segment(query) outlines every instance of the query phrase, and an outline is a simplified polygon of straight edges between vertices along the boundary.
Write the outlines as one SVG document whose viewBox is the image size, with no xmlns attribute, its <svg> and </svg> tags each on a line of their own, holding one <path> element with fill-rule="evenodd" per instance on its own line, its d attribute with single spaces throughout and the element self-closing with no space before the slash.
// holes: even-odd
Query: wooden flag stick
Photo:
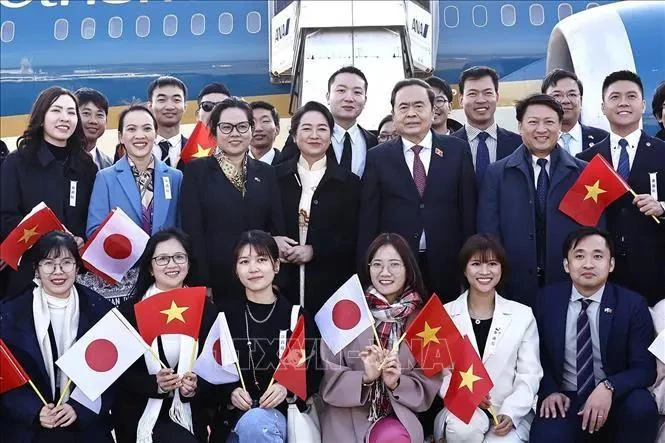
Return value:
<svg viewBox="0 0 665 443">
<path fill-rule="evenodd" d="M 48 404 L 44 397 L 43 396 L 37 388 L 31 379 L 28 379 L 28 382 L 31 387 L 36 394 L 45 406 Z"/>
<path fill-rule="evenodd" d="M 632 188 L 628 187 L 628 188 L 630 192 L 633 196 L 633 197 L 637 197 L 637 195 L 635 191 Z M 652 215 L 651 217 L 653 218 L 656 223 L 660 224 L 660 221 L 656 216 Z"/>
<path fill-rule="evenodd" d="M 63 389 L 62 390 L 59 398 L 57 404 L 56 402 L 56 407 L 60 405 L 62 402 L 65 396 L 71 385 L 72 381 L 69 377 L 67 381 L 67 382 Z"/>
<path fill-rule="evenodd" d="M 490 414 L 491 414 L 494 421 L 495 426 L 499 424 L 499 422 L 495 411 L 493 406 L 491 405 L 490 404 L 489 410 Z"/>
<path fill-rule="evenodd" d="M 168 369 L 168 368 L 160 359 L 157 353 L 156 353 L 148 344 L 147 349 L 155 359 L 159 362 L 160 366 L 164 369 Z"/>
<path fill-rule="evenodd" d="M 271 379 L 271 380 L 268 386 L 267 390 L 271 388 L 271 387 L 274 383 L 275 381 L 274 377 L 272 378 Z M 277 371 L 277 368 L 276 369 Z"/>
<path fill-rule="evenodd" d="M 405 338 L 406 334 L 406 332 L 405 331 L 397 341 L 393 343 L 393 349 L 392 347 L 393 352 L 396 352 L 398 350 L 401 343 Z"/>
<path fill-rule="evenodd" d="M 246 386 L 243 378 L 239 364 L 239 363 L 236 359 L 235 364 L 235 365 L 237 369 L 240 380 L 243 390 L 247 392 Z"/>
<path fill-rule="evenodd" d="M 198 339 L 195 339 L 194 344 L 192 351 L 192 353 L 190 359 L 190 366 L 189 372 L 192 372 L 194 364 L 196 360 L 196 358 L 198 347 Z"/>
</svg>

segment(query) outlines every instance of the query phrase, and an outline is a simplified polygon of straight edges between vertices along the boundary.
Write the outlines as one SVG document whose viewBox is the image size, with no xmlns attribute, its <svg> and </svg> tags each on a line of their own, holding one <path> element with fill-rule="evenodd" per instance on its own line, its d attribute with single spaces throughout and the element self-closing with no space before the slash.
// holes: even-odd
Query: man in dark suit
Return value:
<svg viewBox="0 0 665 443">
<path fill-rule="evenodd" d="M 652 111 L 654 116 L 658 122 L 660 129 L 655 136 L 660 139 L 665 141 L 665 112 L 663 112 L 665 105 L 665 81 L 660 83 L 655 92 L 652 101 Z"/>
<path fill-rule="evenodd" d="M 560 103 L 564 111 L 562 126 L 559 142 L 561 146 L 574 156 L 604 139 L 608 134 L 605 130 L 580 124 L 583 90 L 583 84 L 573 72 L 555 68 L 543 81 L 541 87 L 541 92 L 551 96 Z"/>
<path fill-rule="evenodd" d="M 580 153 L 578 157 L 588 161 L 599 153 L 605 158 L 624 179 L 638 196 L 634 196 L 628 193 L 613 203 L 606 211 L 609 231 L 613 234 L 617 248 L 616 267 L 612 280 L 645 296 L 652 307 L 665 296 L 665 218 L 665 142 L 649 136 L 640 129 L 640 120 L 645 108 L 642 82 L 635 73 L 628 71 L 616 71 L 605 78 L 602 91 L 603 99 L 602 110 L 610 123 L 611 135 L 591 148 Z M 661 218 L 660 225 L 653 220 L 652 216 Z"/>
<path fill-rule="evenodd" d="M 110 157 L 101 151 L 97 145 L 97 140 L 104 135 L 107 125 L 107 119 L 109 104 L 107 99 L 103 94 L 96 90 L 89 88 L 80 88 L 74 93 L 78 101 L 79 112 L 86 140 L 85 149 L 92 158 L 98 169 L 103 169 L 112 165 L 113 161 Z"/>
<path fill-rule="evenodd" d="M 454 132 L 462 128 L 462 124 L 448 116 L 452 109 L 453 97 L 453 92 L 448 82 L 436 76 L 432 76 L 424 80 L 433 90 L 435 94 L 434 109 L 434 113 L 432 129 L 436 134 L 445 135 L 450 135 Z"/>
<path fill-rule="evenodd" d="M 571 233 L 564 243 L 564 268 L 572 280 L 545 287 L 538 295 L 535 312 L 540 339 L 541 363 L 544 375 L 539 388 L 537 415 L 531 426 L 530 441 L 541 443 L 580 442 L 653 443 L 656 437 L 658 414 L 656 404 L 647 388 L 656 380 L 656 361 L 648 349 L 654 338 L 653 324 L 646 301 L 636 293 L 608 282 L 608 276 L 615 266 L 614 251 L 610 235 L 595 228 L 585 227 Z"/>
<path fill-rule="evenodd" d="M 575 158 L 557 145 L 563 111 L 560 105 L 550 96 L 537 94 L 517 102 L 516 112 L 523 143 L 513 154 L 490 165 L 488 169 L 480 191 L 478 211 L 478 232 L 495 234 L 504 244 L 511 267 L 511 271 L 507 281 L 506 296 L 511 299 L 532 306 L 539 287 L 562 280 L 566 277 L 561 268 L 562 259 L 560 246 L 570 231 L 580 227 L 577 223 L 557 209 L 561 200 L 577 179 L 586 163 Z"/>
<path fill-rule="evenodd" d="M 182 171 L 185 164 L 181 161 L 180 154 L 188 139 L 181 134 L 180 130 L 181 120 L 186 109 L 187 89 L 185 85 L 180 79 L 170 76 L 161 76 L 150 83 L 147 93 L 149 107 L 152 111 L 158 124 L 157 133 L 153 149 L 154 154 L 169 166 L 176 167 Z"/>
<path fill-rule="evenodd" d="M 436 292 L 444 302 L 454 300 L 460 293 L 460 277 L 457 264 L 457 255 L 463 243 L 475 231 L 476 188 L 472 162 L 468 144 L 454 137 L 434 134 L 431 129 L 434 100 L 434 93 L 428 84 L 418 79 L 406 79 L 398 82 L 393 89 L 391 99 L 393 117 L 396 130 L 401 136 L 387 142 L 368 152 L 367 164 L 362 183 L 358 248 L 359 266 L 365 267 L 364 257 L 369 245 L 380 232 L 398 233 L 408 241 L 415 255 L 419 258 L 420 266 L 428 290 Z"/>
<path fill-rule="evenodd" d="M 217 82 L 208 84 L 202 88 L 197 97 L 197 103 L 198 107 L 196 113 L 197 120 L 207 125 L 212 111 L 217 104 L 220 103 L 231 96 L 231 93 L 225 84 Z"/>
<path fill-rule="evenodd" d="M 466 118 L 466 125 L 451 135 L 469 142 L 479 187 L 482 182 L 485 172 L 490 164 L 511 154 L 522 142 L 521 137 L 517 134 L 497 126 L 494 116 L 499 97 L 498 90 L 499 79 L 498 75 L 494 69 L 482 66 L 476 66 L 463 71 L 459 80 L 460 96 L 460 103 L 463 108 Z"/>
<path fill-rule="evenodd" d="M 274 141 L 280 131 L 280 121 L 278 113 L 273 105 L 264 101 L 255 101 L 250 104 L 253 114 L 254 126 L 250 148 L 249 157 L 263 162 L 270 165 L 276 165 L 280 163 L 281 157 L 281 151 L 274 147 Z"/>
<path fill-rule="evenodd" d="M 358 68 L 351 66 L 346 66 L 339 69 L 331 75 L 328 81 L 328 91 L 326 95 L 329 107 L 335 121 L 330 147 L 328 151 L 328 159 L 333 159 L 345 169 L 350 170 L 358 176 L 362 177 L 365 167 L 367 151 L 378 144 L 377 137 L 357 124 L 357 119 L 362 112 L 366 103 L 368 82 L 363 72 Z M 282 163 L 298 155 L 299 151 L 293 139 L 289 136 L 282 151 Z"/>
</svg>

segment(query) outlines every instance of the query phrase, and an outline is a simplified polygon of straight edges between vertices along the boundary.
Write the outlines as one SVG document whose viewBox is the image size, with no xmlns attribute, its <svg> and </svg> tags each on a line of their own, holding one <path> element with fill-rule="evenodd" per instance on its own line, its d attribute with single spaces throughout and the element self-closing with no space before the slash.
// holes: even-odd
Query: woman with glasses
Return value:
<svg viewBox="0 0 665 443">
<path fill-rule="evenodd" d="M 192 238 L 194 253 L 200 268 L 195 278 L 196 284 L 211 287 L 215 303 L 223 310 L 224 306 L 223 300 L 234 294 L 239 294 L 241 289 L 233 277 L 232 251 L 241 234 L 250 229 L 259 229 L 269 232 L 274 236 L 282 235 L 284 228 L 280 196 L 274 170 L 271 166 L 252 159 L 248 155 L 254 122 L 251 108 L 243 100 L 232 97 L 215 106 L 211 114 L 208 127 L 216 137 L 217 145 L 213 156 L 193 160 L 185 167 L 181 200 L 182 227 Z"/>
<path fill-rule="evenodd" d="M 333 116 L 325 106 L 317 102 L 307 102 L 292 116 L 290 133 L 299 149 L 300 155 L 279 165 L 276 170 L 284 212 L 288 245 L 281 260 L 285 263 L 282 270 L 280 285 L 292 303 L 303 305 L 310 313 L 316 313 L 330 296 L 355 272 L 354 259 L 356 251 L 360 189 L 360 180 L 356 175 L 328 159 L 326 153 L 329 145 L 334 124 Z M 301 286 L 304 285 L 303 301 L 298 296 Z"/>
<path fill-rule="evenodd" d="M 85 287 L 75 283 L 75 277 L 82 265 L 76 242 L 70 233 L 53 231 L 40 238 L 22 259 L 31 266 L 36 286 L 4 301 L 0 306 L 0 336 L 46 401 L 46 406 L 27 384 L 0 394 L 0 442 L 113 442 L 109 412 L 110 404 L 108 392 L 101 395 L 101 411 L 96 414 L 72 398 L 72 389 L 67 377 L 55 363 L 72 345 L 104 316 L 113 307 L 105 299 Z"/>
<path fill-rule="evenodd" d="M 377 130 L 378 136 L 378 142 L 383 143 L 393 139 L 399 135 L 395 131 L 395 129 L 392 115 L 390 114 L 385 117 L 380 122 Z"/>
<path fill-rule="evenodd" d="M 117 443 L 152 442 L 156 443 L 171 442 L 207 442 L 208 410 L 217 404 L 218 389 L 191 372 L 192 356 L 201 352 L 206 338 L 217 316 L 217 311 L 212 303 L 206 302 L 199 332 L 198 348 L 193 338 L 179 334 L 167 334 L 157 337 L 150 346 L 168 368 L 164 369 L 149 352 L 139 359 L 120 377 L 117 383 L 117 394 L 112 413 Z M 133 306 L 139 302 L 162 292 L 182 288 L 188 285 L 189 275 L 195 267 L 191 259 L 191 249 L 188 237 L 177 228 L 169 228 L 152 235 L 139 262 L 138 280 L 129 300 L 120 306 L 120 310 L 132 325 L 137 325 Z"/>
<path fill-rule="evenodd" d="M 399 234 L 383 234 L 378 236 L 368 248 L 364 280 L 367 284 L 365 296 L 374 319 L 380 343 L 374 342 L 372 331 L 368 329 L 335 356 L 322 341 L 321 350 L 324 372 L 320 392 L 323 400 L 326 404 L 325 413 L 321 415 L 322 441 L 329 442 L 374 443 L 384 442 L 399 443 L 424 442 L 424 431 L 416 413 L 428 410 L 441 384 L 441 376 L 427 378 L 417 365 L 407 345 L 403 343 L 394 351 L 395 344 L 422 307 L 426 293 L 417 262 L 407 242 Z"/>
</svg>

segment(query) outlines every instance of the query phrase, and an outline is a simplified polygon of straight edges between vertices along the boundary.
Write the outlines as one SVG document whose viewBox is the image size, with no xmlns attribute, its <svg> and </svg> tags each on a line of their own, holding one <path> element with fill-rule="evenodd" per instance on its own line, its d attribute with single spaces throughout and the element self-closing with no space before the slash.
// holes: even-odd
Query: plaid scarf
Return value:
<svg viewBox="0 0 665 443">
<path fill-rule="evenodd" d="M 221 148 L 217 147 L 214 153 L 214 156 L 223 172 L 227 178 L 231 183 L 242 195 L 244 197 L 246 191 L 245 184 L 247 172 L 247 155 L 244 156 L 242 167 L 238 170 L 228 159 Z"/>
<path fill-rule="evenodd" d="M 133 175 L 138 187 L 141 199 L 142 212 L 141 217 L 141 226 L 144 231 L 150 235 L 152 231 L 153 211 L 154 183 L 154 157 L 151 158 L 151 161 L 146 170 L 140 172 L 129 156 L 127 158 Z"/>
<path fill-rule="evenodd" d="M 366 292 L 365 296 L 373 316 L 377 320 L 376 327 L 382 347 L 389 350 L 393 342 L 399 339 L 404 330 L 406 319 L 417 309 L 422 305 L 422 299 L 420 295 L 411 288 L 406 288 L 402 295 L 392 305 L 371 285 Z"/>
</svg>

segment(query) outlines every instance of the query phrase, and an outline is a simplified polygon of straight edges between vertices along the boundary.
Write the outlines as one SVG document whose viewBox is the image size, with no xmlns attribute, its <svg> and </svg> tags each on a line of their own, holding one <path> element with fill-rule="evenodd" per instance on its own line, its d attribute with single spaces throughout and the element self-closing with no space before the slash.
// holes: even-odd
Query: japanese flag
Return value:
<svg viewBox="0 0 665 443">
<path fill-rule="evenodd" d="M 102 223 L 98 229 L 90 238 L 84 247 L 82 257 L 87 268 L 94 273 L 113 283 L 120 282 L 129 269 L 137 262 L 144 250 L 150 236 L 137 225 L 119 208 L 115 208 Z"/>
<path fill-rule="evenodd" d="M 326 344 L 335 355 L 372 325 L 374 321 L 367 304 L 363 290 L 357 275 L 354 275 L 336 291 L 315 316 L 315 321 Z"/>
<path fill-rule="evenodd" d="M 140 357 L 145 353 L 148 347 L 138 333 L 127 321 L 115 307 L 110 311 L 57 360 L 56 364 L 72 381 L 90 401 L 96 400 Z"/>
<path fill-rule="evenodd" d="M 203 350 L 193 366 L 193 372 L 210 383 L 217 385 L 235 382 L 239 380 L 239 376 L 235 364 L 237 361 L 237 355 L 224 313 L 222 311 L 218 316 L 209 333 L 204 344 Z"/>
</svg>

